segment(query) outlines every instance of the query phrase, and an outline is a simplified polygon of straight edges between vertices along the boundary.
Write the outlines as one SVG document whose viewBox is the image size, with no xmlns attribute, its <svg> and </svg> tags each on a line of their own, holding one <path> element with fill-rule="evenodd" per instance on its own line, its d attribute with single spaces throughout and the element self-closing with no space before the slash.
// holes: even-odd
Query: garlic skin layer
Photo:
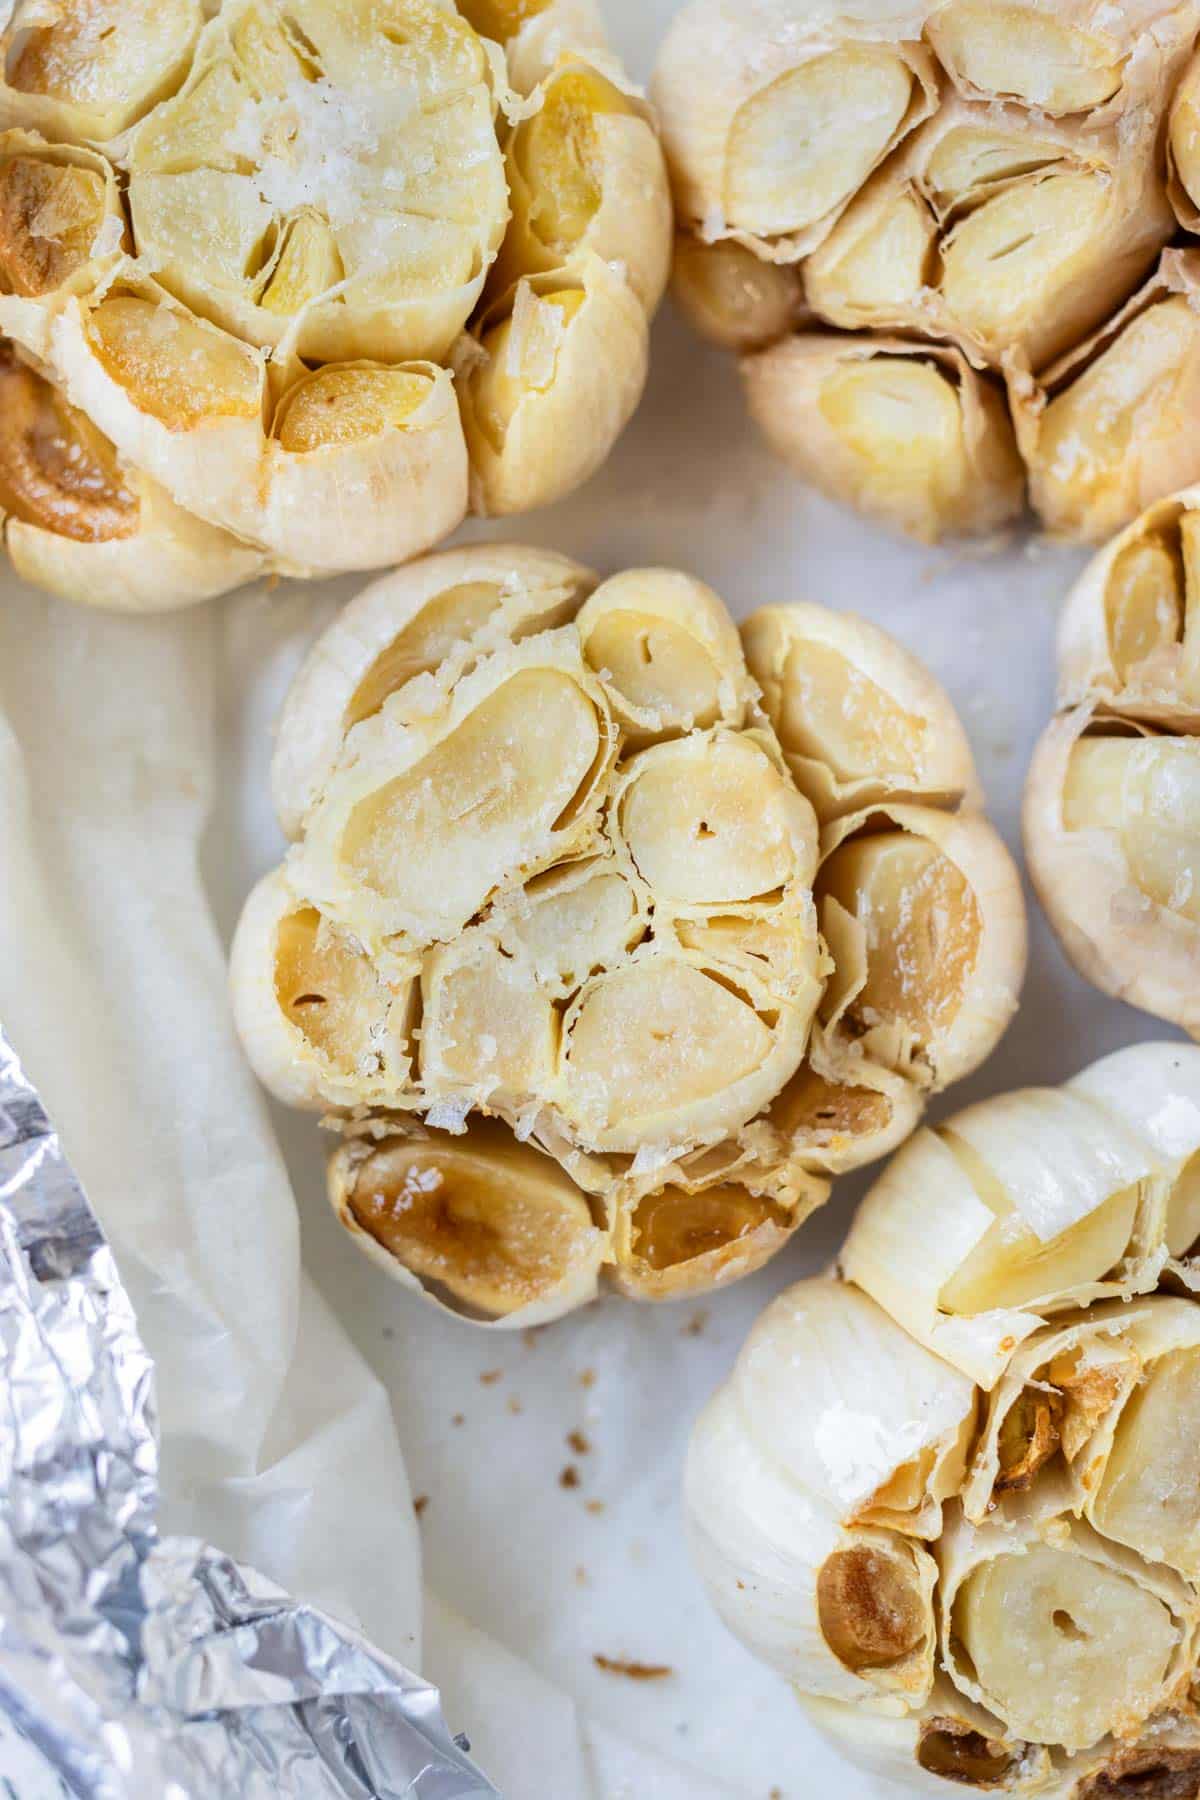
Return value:
<svg viewBox="0 0 1200 1800">
<path fill-rule="evenodd" d="M 876 1181 L 853 1224 L 836 1277 L 801 1281 L 767 1308 L 693 1431 L 685 1477 L 685 1508 L 692 1558 L 721 1617 L 752 1653 L 790 1682 L 813 1720 L 856 1763 L 910 1791 L 937 1796 L 949 1788 L 1071 1800 L 1188 1794 L 1200 1776 L 1200 1731 L 1192 1705 L 1200 1630 L 1200 1309 L 1183 1274 L 1200 1225 L 1195 1165 L 1200 1149 L 1200 1047 L 1150 1042 L 1101 1060 L 1058 1090 L 1028 1090 L 986 1101 L 913 1138 Z"/>
<path fill-rule="evenodd" d="M 146 515 L 145 534 L 172 547 L 141 559 L 109 549 L 86 574 L 68 531 L 57 544 L 52 523 L 32 548 L 23 529 L 8 531 L 26 577 L 91 604 L 137 610 L 188 604 L 263 572 L 306 577 L 403 563 L 433 547 L 468 514 L 522 511 L 562 496 L 597 470 L 634 410 L 647 377 L 648 327 L 667 281 L 673 231 L 665 165 L 652 112 L 611 55 L 591 0 L 509 5 L 503 0 L 352 0 L 332 10 L 314 0 L 231 0 L 208 16 L 190 0 L 66 0 L 49 14 L 33 0 L 19 0 L 0 38 L 0 332 L 55 390 L 57 402 L 108 441 Z"/>
<path fill-rule="evenodd" d="M 845 9 L 790 0 L 689 0 L 665 36 L 653 82 L 676 201 L 675 298 L 701 335 L 741 356 L 749 410 L 773 449 L 827 496 L 921 542 L 994 533 L 1016 523 L 1028 499 L 1051 532 L 1093 542 L 1199 472 L 1192 423 L 1196 344 L 1188 249 L 1165 250 L 1178 225 L 1195 232 L 1199 216 L 1182 204 L 1184 168 L 1200 162 L 1190 106 L 1200 9 L 1192 0 L 1158 0 L 1106 10 L 1089 0 L 912 0 L 886 9 Z"/>
<path fill-rule="evenodd" d="M 1200 574 L 1200 494 L 1193 488 L 1148 509 L 1095 557 L 1067 598 L 1059 625 L 1059 711 L 1039 740 L 1026 783 L 1023 829 L 1031 874 L 1040 899 L 1071 961 L 1095 986 L 1198 1035 L 1200 1019 L 1193 992 L 1200 961 L 1200 914 L 1193 891 L 1200 868 L 1200 821 L 1193 795 L 1200 777 L 1200 686 L 1193 670 L 1197 584 Z"/>
<path fill-rule="evenodd" d="M 552 552 L 494 543 L 442 552 L 371 584 L 317 639 L 283 706 L 272 769 L 273 800 L 292 849 L 247 899 L 230 957 L 234 1014 L 251 1063 L 279 1099 L 326 1114 L 345 1140 L 330 1162 L 329 1193 L 338 1217 L 375 1262 L 465 1317 L 513 1326 L 585 1304 L 602 1282 L 640 1300 L 704 1291 L 761 1267 L 826 1198 L 832 1176 L 887 1152 L 914 1129 L 926 1097 L 986 1056 L 1014 1010 L 1024 964 L 1024 917 L 1016 871 L 982 812 L 970 749 L 947 697 L 915 659 L 874 626 L 814 605 L 763 609 L 739 633 L 717 593 L 677 569 L 630 569 L 606 580 Z"/>
</svg>

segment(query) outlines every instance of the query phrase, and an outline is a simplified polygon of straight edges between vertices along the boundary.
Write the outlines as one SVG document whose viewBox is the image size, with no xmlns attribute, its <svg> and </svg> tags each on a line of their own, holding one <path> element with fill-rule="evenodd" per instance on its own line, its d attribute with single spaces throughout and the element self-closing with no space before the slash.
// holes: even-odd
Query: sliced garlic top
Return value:
<svg viewBox="0 0 1200 1800">
<path fill-rule="evenodd" d="M 1167 1256 L 1168 1216 L 1181 1236 L 1197 1228 L 1189 1169 L 1200 1145 L 1200 1050 L 1148 1043 L 1106 1057 L 1058 1090 L 1028 1090 L 986 1101 L 913 1138 L 875 1184 L 851 1228 L 838 1280 L 804 1280 L 769 1306 L 693 1431 L 684 1485 L 688 1535 L 696 1565 L 722 1618 L 751 1651 L 791 1682 L 816 1723 L 873 1774 L 931 1796 L 951 1782 L 973 1791 L 1076 1800 L 1189 1793 L 1200 1770 L 1200 1735 L 1190 1703 L 1200 1651 L 1200 1511 L 1195 1428 L 1200 1409 L 1200 1309 Z"/>
<path fill-rule="evenodd" d="M 674 569 L 630 570 L 602 582 L 566 558 L 510 545 L 480 545 L 436 555 L 371 585 L 317 641 L 283 708 L 273 767 L 275 800 L 293 848 L 248 900 L 233 948 L 232 982 L 240 1034 L 259 1075 L 282 1099 L 336 1114 L 349 1140 L 330 1177 L 338 1214 L 377 1261 L 404 1268 L 455 1309 L 517 1323 L 583 1302 L 601 1277 L 643 1299 L 702 1290 L 759 1267 L 827 1196 L 830 1175 L 880 1155 L 913 1129 L 926 1091 L 974 1064 L 1007 1023 L 1024 953 L 1020 895 L 998 840 L 978 813 L 971 756 L 947 698 L 884 633 L 815 606 L 768 609 L 746 628 L 752 656 L 777 656 L 762 705 L 737 630 L 714 591 Z M 458 1230 L 439 1224 L 437 1254 L 409 1234 L 400 1199 L 371 1209 L 359 1191 L 367 1170 L 412 1170 L 414 1147 L 434 1142 L 436 1170 L 470 1191 L 460 1276 L 448 1272 Z M 543 1215 L 517 1206 L 515 1175 L 480 1176 L 494 1144 L 520 1144 L 562 1248 L 506 1295 L 498 1285 Z M 919 847 L 878 879 L 847 846 L 874 841 L 861 797 L 898 792 L 922 798 L 895 810 L 895 832 Z M 896 968 L 929 945 L 946 966 L 897 989 Z M 800 758 L 798 782 L 773 727 L 778 722 Z M 935 947 L 948 908 L 956 955 Z M 832 818 L 824 841 L 810 791 Z"/>
</svg>

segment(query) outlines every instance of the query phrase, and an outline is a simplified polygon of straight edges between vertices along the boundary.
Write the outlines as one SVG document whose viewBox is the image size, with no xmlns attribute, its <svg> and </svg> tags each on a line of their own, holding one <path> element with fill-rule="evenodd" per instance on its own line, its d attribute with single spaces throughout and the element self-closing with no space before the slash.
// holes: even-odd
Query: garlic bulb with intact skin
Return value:
<svg viewBox="0 0 1200 1800">
<path fill-rule="evenodd" d="M 1059 627 L 1060 710 L 1037 745 L 1025 787 L 1024 828 L 1030 870 L 1040 899 L 1070 959 L 1096 986 L 1199 1035 L 1200 1013 L 1193 996 L 1200 963 L 1200 915 L 1194 891 L 1200 871 L 1200 737 L 1200 682 L 1194 670 L 1195 604 L 1200 567 L 1200 493 L 1189 490 L 1150 508 L 1097 555 L 1068 597 Z"/>
<path fill-rule="evenodd" d="M 1195 0 L 1153 0 L 1113 9 L 1088 0 L 927 0 L 867 11 L 787 0 L 689 0 L 666 34 L 653 82 L 678 209 L 674 288 L 682 310 L 705 337 L 740 354 L 750 410 L 770 446 L 826 495 L 920 541 L 994 532 L 1021 517 L 1027 464 L 1033 505 L 1054 532 L 1086 540 L 1127 521 L 1139 506 L 1193 477 L 1189 398 L 1194 348 L 1187 303 L 1156 305 L 1182 292 L 1168 271 L 1135 300 L 1177 225 L 1196 226 L 1178 203 L 1180 152 L 1169 190 L 1163 149 L 1168 112 L 1200 30 Z M 1173 139 L 1188 135 L 1177 98 Z"/>
<path fill-rule="evenodd" d="M 684 1483 L 688 1533 L 697 1568 L 721 1617 L 751 1652 L 789 1681 L 812 1718 L 855 1762 L 910 1791 L 937 1796 L 950 1788 L 1070 1800 L 1182 1797 L 1200 1780 L 1200 1733 L 1188 1698 L 1196 1680 L 1200 1615 L 1200 1507 L 1195 1420 L 1200 1414 L 1200 1309 L 1169 1246 L 1196 1232 L 1193 1162 L 1200 1150 L 1200 1048 L 1146 1043 L 1101 1060 L 1058 1090 L 1027 1090 L 981 1103 L 912 1139 L 876 1181 L 850 1231 L 837 1279 L 804 1280 L 769 1306 L 693 1431 Z"/>
<path fill-rule="evenodd" d="M 346 1140 L 330 1164 L 330 1197 L 340 1220 L 377 1263 L 468 1317 L 520 1325 L 582 1305 L 602 1282 L 643 1300 L 702 1291 L 760 1267 L 825 1199 L 831 1176 L 886 1152 L 913 1130 L 928 1093 L 975 1066 L 1011 1017 L 1024 963 L 1024 922 L 1016 871 L 981 812 L 970 750 L 947 698 L 910 654 L 873 626 L 816 606 L 765 608 L 739 633 L 716 593 L 680 570 L 631 569 L 604 581 L 560 555 L 513 546 L 480 544 L 416 562 L 371 585 L 318 639 L 283 708 L 273 764 L 274 801 L 293 848 L 248 898 L 233 946 L 231 976 L 237 1024 L 256 1072 L 282 1100 L 331 1114 Z"/>
<path fill-rule="evenodd" d="M 0 328 L 162 504 L 190 517 L 189 554 L 236 539 L 243 570 L 310 576 L 400 563 L 431 548 L 468 513 L 522 511 L 565 494 L 599 467 L 637 404 L 647 373 L 648 325 L 667 280 L 673 226 L 665 166 L 652 114 L 608 51 L 590 0 L 452 5 L 449 0 L 349 0 L 345 7 L 234 0 L 211 17 L 180 0 L 158 9 L 69 0 L 51 12 L 20 0 L 0 41 Z M 91 588 L 44 567 L 49 584 L 100 605 L 145 608 L 157 577 L 111 557 Z M 231 563 L 214 557 L 212 572 L 165 570 L 162 606 L 232 586 Z M 43 563 L 26 559 L 24 572 L 43 580 Z"/>
</svg>

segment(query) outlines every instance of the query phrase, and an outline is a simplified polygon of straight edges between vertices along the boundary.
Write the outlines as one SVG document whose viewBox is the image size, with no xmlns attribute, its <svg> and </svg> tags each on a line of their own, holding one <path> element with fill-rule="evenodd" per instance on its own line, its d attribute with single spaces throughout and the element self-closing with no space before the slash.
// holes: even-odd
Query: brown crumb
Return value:
<svg viewBox="0 0 1200 1800">
<path fill-rule="evenodd" d="M 429 1495 L 422 1494 L 414 1497 L 413 1506 L 415 1514 L 419 1517 L 424 1513 L 429 1501 Z"/>
<path fill-rule="evenodd" d="M 518 1396 L 509 1394 L 507 1406 L 509 1412 L 514 1415 L 520 1415 L 523 1411 L 523 1405 Z"/>
<path fill-rule="evenodd" d="M 589 1367 L 580 1372 L 578 1379 L 581 1386 L 586 1389 L 590 1388 L 595 1384 L 596 1376 L 594 1369 Z"/>
<path fill-rule="evenodd" d="M 703 1334 L 708 1322 L 709 1314 L 707 1310 L 701 1309 L 692 1315 L 682 1329 L 682 1334 L 693 1337 L 697 1337 Z"/>
<path fill-rule="evenodd" d="M 604 1672 L 623 1675 L 631 1679 L 642 1681 L 663 1679 L 675 1673 L 671 1665 L 643 1663 L 638 1661 L 619 1658 L 613 1658 L 600 1654 L 594 1654 L 593 1663 Z"/>
<path fill-rule="evenodd" d="M 561 1472 L 559 1478 L 559 1485 L 565 1489 L 577 1489 L 581 1484 L 579 1472 L 575 1466 L 568 1464 Z"/>
<path fill-rule="evenodd" d="M 768 1800 L 783 1800 L 783 1790 L 776 1785 L 769 1790 Z"/>
<path fill-rule="evenodd" d="M 601 1515 L 605 1510 L 605 1504 L 602 1500 L 596 1499 L 590 1499 L 585 1502 L 585 1508 L 588 1513 L 594 1515 Z"/>
<path fill-rule="evenodd" d="M 461 1427 L 465 1422 L 465 1415 L 460 1412 L 452 1415 L 451 1424 L 456 1427 Z"/>
<path fill-rule="evenodd" d="M 502 1369 L 497 1368 L 481 1372 L 479 1376 L 479 1380 L 482 1385 L 492 1385 L 499 1381 L 502 1377 L 503 1373 Z"/>
<path fill-rule="evenodd" d="M 745 1591 L 745 1584 L 743 1580 L 738 1579 L 736 1583 L 737 1589 L 740 1591 Z"/>
<path fill-rule="evenodd" d="M 527 1349 L 533 1349 L 537 1347 L 539 1339 L 540 1327 L 529 1327 L 522 1330 L 522 1341 Z"/>
<path fill-rule="evenodd" d="M 591 1444 L 583 1432 L 576 1429 L 567 1434 L 566 1441 L 571 1449 L 578 1455 L 584 1455 L 590 1452 Z"/>
<path fill-rule="evenodd" d="M 577 1565 L 575 1571 L 575 1579 L 578 1586 L 587 1586 L 589 1583 L 589 1576 L 586 1567 L 582 1565 Z"/>
</svg>

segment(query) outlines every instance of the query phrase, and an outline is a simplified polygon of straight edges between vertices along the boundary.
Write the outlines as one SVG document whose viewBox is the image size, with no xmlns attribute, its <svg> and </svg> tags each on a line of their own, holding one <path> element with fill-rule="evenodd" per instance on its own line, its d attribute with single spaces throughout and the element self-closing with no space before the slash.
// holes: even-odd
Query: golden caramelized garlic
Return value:
<svg viewBox="0 0 1200 1800">
<path fill-rule="evenodd" d="M 1059 1089 L 1020 1091 L 983 1102 L 912 1138 L 873 1185 L 850 1230 L 836 1279 L 802 1281 L 769 1306 L 693 1431 L 684 1486 L 692 1557 L 723 1620 L 754 1654 L 789 1680 L 812 1718 L 856 1763 L 917 1793 L 940 1794 L 949 1782 L 981 1792 L 1086 1800 L 1144 1795 L 1180 1800 L 1200 1777 L 1200 1731 L 1193 1708 L 1200 1622 L 1200 1314 L 1176 1250 L 1198 1227 L 1193 1164 L 1200 1150 L 1200 1048 L 1146 1043 L 1105 1058 Z"/>
<path fill-rule="evenodd" d="M 469 1317 L 522 1324 L 579 1306 L 604 1282 L 647 1300 L 701 1291 L 760 1267 L 827 1196 L 830 1176 L 881 1155 L 913 1130 L 927 1093 L 975 1066 L 1008 1023 L 1022 975 L 1024 921 L 1016 872 L 980 811 L 971 753 L 947 698 L 914 659 L 879 630 L 816 606 L 765 608 L 739 633 L 716 593 L 678 570 L 632 569 L 605 581 L 552 552 L 483 544 L 424 559 L 373 583 L 317 640 L 283 707 L 273 765 L 274 802 L 293 848 L 248 899 L 233 945 L 231 981 L 240 1036 L 261 1079 L 284 1101 L 329 1112 L 346 1140 L 331 1162 L 330 1193 L 337 1214 L 376 1261 Z"/>
<path fill-rule="evenodd" d="M 210 17 L 179 0 L 151 9 L 132 0 L 20 0 L 0 45 L 0 329 L 181 518 L 194 515 L 193 547 L 237 539 L 243 571 L 309 576 L 407 561 L 452 531 L 469 510 L 511 513 L 557 498 L 596 470 L 635 408 L 647 374 L 648 324 L 666 282 L 672 227 L 665 167 L 651 112 L 609 55 L 589 0 L 451 5 L 448 0 L 354 0 L 334 9 L 312 0 L 230 0 Z M 234 584 L 223 570 L 152 594 L 169 570 L 124 591 L 115 565 L 106 582 L 73 593 L 102 605 L 175 605 Z"/>
<path fill-rule="evenodd" d="M 993 532 L 1021 516 L 1027 466 L 1032 505 L 1053 532 L 1094 541 L 1199 472 L 1191 420 L 1195 354 L 1188 250 L 1170 254 L 1140 293 L 1177 225 L 1197 227 L 1180 198 L 1192 117 L 1185 102 L 1200 19 L 1196 0 L 1155 0 L 1114 8 L 1084 0 L 922 0 L 871 14 L 783 0 L 689 0 L 665 38 L 653 82 L 678 209 L 674 287 L 681 308 L 704 337 L 740 353 L 749 409 L 773 449 L 826 495 L 922 541 Z"/>
<path fill-rule="evenodd" d="M 1059 629 L 1059 711 L 1039 741 L 1025 786 L 1024 831 L 1030 870 L 1038 895 L 1069 957 L 1084 976 L 1103 990 L 1200 1035 L 1200 1010 L 1194 997 L 1200 950 L 1200 686 L 1194 666 L 1197 583 L 1200 577 L 1200 497 L 1194 489 L 1151 507 L 1093 560 L 1067 599 Z"/>
</svg>

